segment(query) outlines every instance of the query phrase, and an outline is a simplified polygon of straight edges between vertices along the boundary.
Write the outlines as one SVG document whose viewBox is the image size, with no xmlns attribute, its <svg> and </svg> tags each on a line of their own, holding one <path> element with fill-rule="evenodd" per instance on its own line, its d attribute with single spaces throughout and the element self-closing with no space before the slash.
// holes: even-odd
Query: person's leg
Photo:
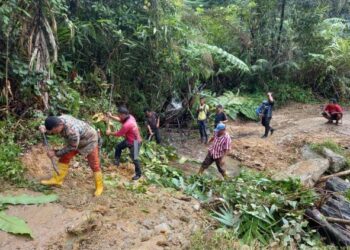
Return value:
<svg viewBox="0 0 350 250">
<path fill-rule="evenodd" d="M 204 139 L 204 143 L 207 144 L 208 142 L 208 135 L 207 128 L 208 130 L 207 126 L 207 122 L 205 121 L 203 121 L 203 129 Z"/>
<path fill-rule="evenodd" d="M 214 159 L 212 157 L 209 152 L 208 153 L 204 161 L 203 161 L 201 166 L 198 172 L 198 175 L 202 175 L 205 170 L 213 163 Z"/>
<path fill-rule="evenodd" d="M 226 172 L 224 168 L 224 163 L 223 156 L 222 158 L 216 159 L 215 162 L 218 170 L 224 178 L 227 178 Z"/>
<path fill-rule="evenodd" d="M 135 175 L 133 178 L 133 180 L 136 180 L 140 178 L 142 174 L 141 165 L 139 159 L 139 153 L 141 145 L 141 143 L 135 142 L 134 145 L 129 146 L 130 152 L 130 156 L 132 160 L 135 167 Z"/>
<path fill-rule="evenodd" d="M 117 145 L 115 149 L 115 165 L 118 166 L 119 166 L 120 162 L 120 158 L 123 150 L 127 147 L 127 143 L 126 140 L 124 140 L 118 144 Z"/>
<path fill-rule="evenodd" d="M 333 123 L 330 115 L 328 114 L 330 113 L 324 112 L 323 111 L 322 116 L 328 120 L 327 124 L 328 123 Z"/>
<path fill-rule="evenodd" d="M 100 196 L 103 191 L 103 178 L 102 173 L 100 167 L 99 150 L 97 146 L 87 157 L 88 162 L 90 167 L 94 174 L 95 182 L 95 196 Z"/>
<path fill-rule="evenodd" d="M 70 161 L 78 152 L 77 150 L 73 150 L 62 156 L 60 158 L 58 162 L 58 169 L 59 173 L 58 175 L 55 171 L 53 174 L 52 178 L 51 178 L 47 180 L 43 180 L 42 179 L 41 184 L 46 185 L 62 185 L 64 179 L 68 172 L 69 167 L 69 163 Z"/>
<path fill-rule="evenodd" d="M 262 120 L 262 124 L 265 128 L 265 132 L 263 136 L 262 137 L 262 138 L 266 138 L 268 135 L 270 127 L 269 126 L 269 118 L 265 117 L 263 117 Z"/>
<path fill-rule="evenodd" d="M 340 124 L 339 123 L 339 120 L 343 119 L 342 118 L 342 114 L 339 113 L 334 115 L 334 120 L 336 121 L 336 125 Z"/>
<path fill-rule="evenodd" d="M 204 141 L 204 134 L 203 130 L 204 126 L 204 122 L 202 121 L 198 121 L 200 135 L 201 139 L 201 143 L 205 142 Z"/>
<path fill-rule="evenodd" d="M 157 144 L 160 144 L 161 143 L 161 139 L 159 129 L 157 128 L 153 130 L 153 134 L 154 133 Z"/>
</svg>

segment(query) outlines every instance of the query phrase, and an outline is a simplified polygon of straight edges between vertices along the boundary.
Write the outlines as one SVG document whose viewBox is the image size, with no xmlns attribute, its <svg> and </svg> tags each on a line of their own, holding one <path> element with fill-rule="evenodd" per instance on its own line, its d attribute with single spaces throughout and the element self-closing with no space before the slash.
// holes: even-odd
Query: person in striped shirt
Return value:
<svg viewBox="0 0 350 250">
<path fill-rule="evenodd" d="M 226 127 L 224 123 L 219 123 L 214 131 L 214 137 L 211 138 L 209 142 L 213 144 L 209 145 L 208 153 L 199 170 L 198 174 L 200 175 L 215 161 L 218 170 L 222 175 L 225 179 L 226 177 L 226 173 L 224 167 L 224 158 L 226 154 L 230 151 L 231 147 L 231 139 L 229 135 L 226 131 Z"/>
</svg>

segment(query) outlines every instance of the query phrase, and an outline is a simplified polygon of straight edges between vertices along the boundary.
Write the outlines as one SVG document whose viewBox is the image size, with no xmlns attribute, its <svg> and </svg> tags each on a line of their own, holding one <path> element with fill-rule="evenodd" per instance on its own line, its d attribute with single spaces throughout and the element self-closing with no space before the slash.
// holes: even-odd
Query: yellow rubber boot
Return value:
<svg viewBox="0 0 350 250">
<path fill-rule="evenodd" d="M 58 170 L 60 174 L 58 176 L 56 172 L 53 173 L 53 177 L 48 180 L 43 180 L 42 179 L 41 184 L 46 185 L 56 185 L 61 186 L 65 177 L 66 176 L 68 172 L 69 166 L 68 164 L 60 163 L 58 163 Z"/>
<path fill-rule="evenodd" d="M 103 179 L 102 172 L 100 171 L 96 172 L 94 172 L 95 183 L 96 189 L 94 195 L 96 196 L 100 196 L 102 194 L 103 190 Z"/>
</svg>

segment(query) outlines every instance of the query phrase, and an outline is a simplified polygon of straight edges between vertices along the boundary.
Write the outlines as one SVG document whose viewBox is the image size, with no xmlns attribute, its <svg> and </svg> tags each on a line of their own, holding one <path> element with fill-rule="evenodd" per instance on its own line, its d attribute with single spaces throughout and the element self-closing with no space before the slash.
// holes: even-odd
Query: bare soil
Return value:
<svg viewBox="0 0 350 250">
<path fill-rule="evenodd" d="M 137 189 L 138 185 L 142 185 L 142 180 L 136 183 L 130 181 L 133 174 L 133 167 L 130 163 L 117 170 L 112 166 L 104 166 L 105 190 L 101 197 L 93 197 L 94 185 L 92 173 L 83 159 L 76 158 L 71 164 L 70 171 L 62 187 L 56 187 L 51 190 L 59 195 L 59 202 L 37 206 L 10 206 L 7 212 L 11 214 L 25 219 L 33 231 L 34 239 L 16 236 L 0 231 L 0 249 L 153 249 L 185 249 L 190 247 L 191 235 L 201 228 L 207 228 L 210 223 L 206 212 L 197 210 L 198 202 L 193 199 L 185 199 L 183 194 L 153 186 L 149 187 L 146 193 L 139 193 L 130 189 Z M 300 148 L 307 143 L 322 142 L 328 139 L 336 142 L 346 148 L 350 145 L 350 117 L 348 112 L 345 113 L 343 122 L 340 126 L 325 124 L 325 118 L 320 117 L 320 111 L 318 106 L 296 104 L 276 111 L 271 124 L 276 130 L 274 134 L 266 139 L 260 139 L 264 129 L 259 123 L 239 121 L 228 123 L 228 130 L 233 140 L 231 153 L 226 160 L 226 166 L 230 175 L 238 174 L 241 165 L 270 173 L 282 171 L 300 159 Z M 207 145 L 200 144 L 197 131 L 169 131 L 163 130 L 163 136 L 168 138 L 170 144 L 176 147 L 179 154 L 189 159 L 197 160 L 200 164 L 188 163 L 177 165 L 188 173 L 193 173 L 197 171 L 207 152 Z M 49 176 L 52 171 L 49 160 L 42 145 L 36 145 L 23 155 L 22 160 L 27 169 L 27 177 L 38 181 Z M 8 193 L 26 193 L 30 191 L 23 189 L 9 189 Z M 207 174 L 217 174 L 216 168 L 211 167 Z"/>
</svg>

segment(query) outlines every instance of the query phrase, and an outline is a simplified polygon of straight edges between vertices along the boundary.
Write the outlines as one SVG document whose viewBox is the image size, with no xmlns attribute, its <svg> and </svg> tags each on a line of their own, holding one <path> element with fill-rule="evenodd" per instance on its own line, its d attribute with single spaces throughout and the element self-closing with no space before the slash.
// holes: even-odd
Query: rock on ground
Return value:
<svg viewBox="0 0 350 250">
<path fill-rule="evenodd" d="M 327 171 L 329 167 L 329 161 L 326 159 L 321 158 L 318 158 L 314 159 L 304 160 L 292 165 L 283 172 L 280 172 L 274 175 L 272 178 L 276 180 L 284 180 L 289 178 L 300 178 L 301 181 L 303 185 L 309 186 L 313 186 L 317 181 L 323 173 Z"/>
<path fill-rule="evenodd" d="M 330 164 L 329 172 L 334 173 L 336 173 L 344 169 L 347 165 L 347 163 L 345 157 L 341 156 L 342 155 L 337 154 L 331 150 L 327 148 L 324 148 L 322 152 L 325 157 L 329 160 Z"/>
</svg>

